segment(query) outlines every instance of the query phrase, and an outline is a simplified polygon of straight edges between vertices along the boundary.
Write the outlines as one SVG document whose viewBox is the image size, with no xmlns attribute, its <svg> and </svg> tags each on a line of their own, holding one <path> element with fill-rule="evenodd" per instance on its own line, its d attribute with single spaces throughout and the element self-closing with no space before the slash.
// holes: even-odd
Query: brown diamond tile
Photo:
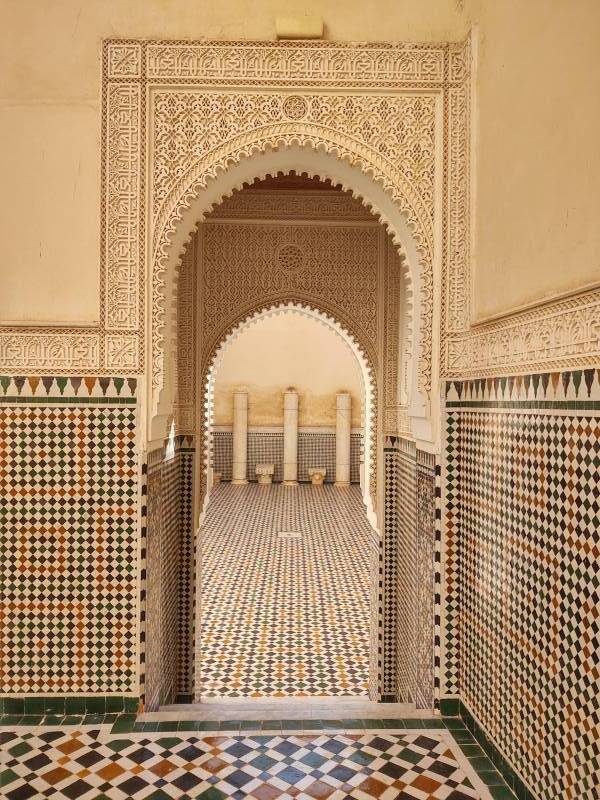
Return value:
<svg viewBox="0 0 600 800">
<path fill-rule="evenodd" d="M 122 775 L 126 771 L 115 762 L 111 762 L 111 763 L 101 768 L 96 774 L 101 777 L 104 781 L 109 782 L 118 776 Z"/>
<path fill-rule="evenodd" d="M 52 770 L 40 776 L 44 781 L 53 786 L 68 777 L 72 776 L 73 773 L 67 770 L 62 767 L 57 767 Z"/>
</svg>

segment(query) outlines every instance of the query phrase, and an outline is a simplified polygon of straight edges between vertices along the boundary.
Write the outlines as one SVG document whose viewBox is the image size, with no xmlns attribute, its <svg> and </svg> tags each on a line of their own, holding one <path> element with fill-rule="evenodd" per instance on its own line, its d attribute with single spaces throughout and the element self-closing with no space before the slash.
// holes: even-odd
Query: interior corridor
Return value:
<svg viewBox="0 0 600 800">
<path fill-rule="evenodd" d="M 246 697 L 321 695 L 325 696 L 366 695 L 368 690 L 369 590 L 369 527 L 359 488 L 300 485 L 294 487 L 222 484 L 213 490 L 201 532 L 202 563 L 201 682 L 203 696 Z"/>
</svg>

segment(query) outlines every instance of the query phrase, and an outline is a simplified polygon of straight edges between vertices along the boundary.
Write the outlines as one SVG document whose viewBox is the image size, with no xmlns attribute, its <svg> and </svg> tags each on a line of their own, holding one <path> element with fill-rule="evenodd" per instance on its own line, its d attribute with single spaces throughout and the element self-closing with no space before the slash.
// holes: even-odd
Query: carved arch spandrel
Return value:
<svg viewBox="0 0 600 800">
<path fill-rule="evenodd" d="M 364 353 L 370 369 L 377 370 L 377 353 L 364 330 L 357 326 L 351 314 L 341 308 L 309 294 L 282 292 L 280 293 L 267 293 L 259 304 L 251 303 L 237 307 L 234 315 L 228 319 L 224 320 L 219 332 L 210 339 L 203 348 L 204 353 L 202 367 L 203 371 L 209 368 L 211 361 L 211 354 L 241 325 L 250 318 L 263 314 L 274 307 L 284 307 L 293 303 L 299 307 L 304 306 L 327 316 L 343 328 L 356 344 L 357 348 Z"/>
</svg>

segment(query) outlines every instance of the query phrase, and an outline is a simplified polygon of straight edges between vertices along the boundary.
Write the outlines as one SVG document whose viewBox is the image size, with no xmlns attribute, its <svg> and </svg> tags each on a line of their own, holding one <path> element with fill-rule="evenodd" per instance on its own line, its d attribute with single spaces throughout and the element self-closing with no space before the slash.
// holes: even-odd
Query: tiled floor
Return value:
<svg viewBox="0 0 600 800">
<path fill-rule="evenodd" d="M 252 697 L 298 695 L 363 695 L 367 694 L 369 617 L 369 567 L 367 558 L 369 530 L 359 488 L 314 487 L 305 485 L 295 487 L 222 484 L 213 491 L 202 531 L 202 642 L 201 678 L 205 696 Z"/>
<path fill-rule="evenodd" d="M 1 735 L 5 758 L 0 774 L 4 795 L 9 800 L 50 797 L 83 800 L 190 798 L 217 800 L 223 798 L 273 800 L 284 798 L 346 800 L 487 800 L 513 796 L 489 791 L 448 730 L 431 731 L 369 732 L 363 730 L 330 735 L 315 731 L 301 735 L 248 733 L 240 735 L 187 732 L 110 733 L 108 728 L 37 728 L 11 730 Z"/>
</svg>

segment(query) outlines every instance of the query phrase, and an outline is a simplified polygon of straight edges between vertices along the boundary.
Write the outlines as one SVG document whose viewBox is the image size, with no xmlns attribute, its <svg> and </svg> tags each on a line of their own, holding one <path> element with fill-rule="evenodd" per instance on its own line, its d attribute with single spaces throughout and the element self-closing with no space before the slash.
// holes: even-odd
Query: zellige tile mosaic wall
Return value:
<svg viewBox="0 0 600 800">
<path fill-rule="evenodd" d="M 596 737 L 600 720 L 598 701 L 598 609 L 600 504 L 598 486 L 600 459 L 600 370 L 587 370 L 448 383 L 446 389 L 446 462 L 445 466 L 446 528 L 446 664 L 454 665 L 450 681 L 446 680 L 445 693 L 459 693 L 462 701 L 536 796 L 545 800 L 579 800 L 596 796 L 600 767 Z"/>
<path fill-rule="evenodd" d="M 415 703 L 418 708 L 433 708 L 435 699 L 434 684 L 439 678 L 434 669 L 434 656 L 436 636 L 437 602 L 440 581 L 439 558 L 439 527 L 437 523 L 437 468 L 434 456 L 416 448 L 415 442 L 399 437 L 386 437 L 384 450 L 386 475 L 385 510 L 386 547 L 385 551 L 384 636 L 384 693 L 400 702 Z"/>
<path fill-rule="evenodd" d="M 0 377 L 0 475 L 1 585 L 2 619 L 0 626 L 0 684 L 5 694 L 138 693 L 138 623 L 136 617 L 138 582 L 138 461 L 136 449 L 136 379 L 117 378 L 30 376 L 26 377 Z"/>
<path fill-rule="evenodd" d="M 145 686 L 145 708 L 154 711 L 160 704 L 174 703 L 178 695 L 191 693 L 193 678 L 193 608 L 195 587 L 194 576 L 194 546 L 192 524 L 192 486 L 191 481 L 193 452 L 189 446 L 189 437 L 179 436 L 176 440 L 173 452 L 168 455 L 168 448 L 160 448 L 149 454 L 147 473 L 148 493 L 147 530 L 145 546 L 145 660 L 144 680 Z"/>
</svg>

